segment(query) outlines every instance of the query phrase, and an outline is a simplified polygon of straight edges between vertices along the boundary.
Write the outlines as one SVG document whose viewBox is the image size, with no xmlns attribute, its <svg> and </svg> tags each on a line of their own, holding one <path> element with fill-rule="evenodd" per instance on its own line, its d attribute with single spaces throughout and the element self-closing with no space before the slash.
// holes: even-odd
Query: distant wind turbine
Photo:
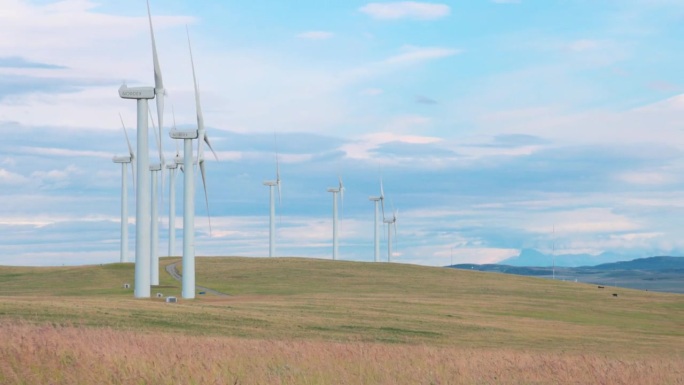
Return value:
<svg viewBox="0 0 684 385">
<path fill-rule="evenodd" d="M 134 297 L 139 298 L 150 298 L 150 235 L 151 213 L 150 206 L 151 200 L 150 187 L 148 122 L 147 117 L 149 108 L 147 100 L 157 98 L 157 112 L 160 118 L 160 125 L 163 119 L 164 90 L 160 66 L 157 54 L 150 9 L 148 0 L 147 5 L 151 36 L 155 83 L 155 87 L 129 87 L 124 83 L 119 89 L 119 97 L 126 99 L 137 99 L 137 168 L 138 172 L 137 179 L 136 202 L 136 247 L 135 284 Z"/>
<path fill-rule="evenodd" d="M 334 260 L 338 259 L 338 224 L 337 195 L 339 192 L 342 205 L 344 198 L 344 186 L 341 177 L 338 178 L 339 183 L 337 188 L 328 188 L 327 191 L 333 193 L 333 252 L 332 259 Z"/>
<path fill-rule="evenodd" d="M 276 150 L 276 180 L 263 181 L 263 185 L 270 187 L 269 188 L 270 211 L 269 220 L 269 257 L 275 257 L 275 206 L 274 187 L 277 187 L 279 206 L 281 203 L 281 182 L 279 170 L 279 165 L 277 149 Z"/>
<path fill-rule="evenodd" d="M 121 201 L 121 239 L 120 262 L 124 263 L 128 262 L 128 198 L 127 175 L 127 165 L 131 163 L 132 177 L 135 182 L 135 174 L 134 167 L 132 162 L 135 157 L 127 133 L 123 120 L 120 115 L 122 125 L 129 150 L 129 155 L 123 156 L 116 156 L 112 159 L 114 163 L 120 163 L 122 166 L 122 178 Z"/>
<path fill-rule="evenodd" d="M 394 234 L 396 239 L 397 231 L 396 224 L 398 213 L 393 207 L 392 217 L 388 219 L 383 217 L 383 222 L 388 225 L 388 262 L 391 262 L 392 250 L 392 227 L 394 227 Z"/>
<path fill-rule="evenodd" d="M 380 233 L 378 217 L 379 212 L 378 209 L 378 202 L 380 202 L 382 209 L 382 217 L 384 220 L 384 192 L 383 187 L 382 180 L 380 180 L 380 196 L 373 196 L 369 197 L 369 200 L 374 202 L 374 262 L 379 262 L 380 246 Z"/>
</svg>

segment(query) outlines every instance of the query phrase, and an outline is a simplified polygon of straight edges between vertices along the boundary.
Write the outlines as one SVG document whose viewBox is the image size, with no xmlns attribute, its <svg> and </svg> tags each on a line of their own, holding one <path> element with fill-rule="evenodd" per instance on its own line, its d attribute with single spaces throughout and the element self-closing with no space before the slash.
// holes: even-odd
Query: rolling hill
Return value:
<svg viewBox="0 0 684 385">
<path fill-rule="evenodd" d="M 555 267 L 555 278 L 563 280 L 644 290 L 678 293 L 684 294 L 684 257 L 659 256 L 625 261 L 606 263 L 593 266 L 569 267 Z M 553 272 L 551 267 L 524 267 L 499 264 L 476 265 L 472 264 L 460 264 L 451 266 L 458 269 L 472 270 L 548 278 L 552 278 Z"/>
</svg>

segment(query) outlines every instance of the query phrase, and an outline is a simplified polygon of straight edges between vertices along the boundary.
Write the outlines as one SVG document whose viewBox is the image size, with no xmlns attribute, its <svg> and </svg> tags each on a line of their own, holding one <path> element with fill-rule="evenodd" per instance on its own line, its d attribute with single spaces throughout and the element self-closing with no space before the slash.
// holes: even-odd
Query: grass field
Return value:
<svg viewBox="0 0 684 385">
<path fill-rule="evenodd" d="M 234 383 L 420 383 L 684 383 L 684 295 L 638 291 L 506 275 L 396 264 L 381 264 L 289 258 L 197 258 L 197 283 L 231 296 L 200 295 L 194 300 L 171 305 L 157 299 L 135 300 L 131 289 L 123 289 L 123 282 L 133 283 L 133 264 L 76 267 L 38 268 L 0 267 L 0 319 L 3 336 L 0 343 L 0 383 L 40 383 L 58 371 L 67 376 L 60 383 L 93 383 L 93 375 L 109 373 L 114 368 L 128 368 L 103 383 L 180 383 Z M 161 286 L 151 292 L 179 296 L 181 286 L 163 271 L 165 265 L 180 261 L 176 259 L 161 259 Z M 43 342 L 70 359 L 47 358 L 49 351 L 41 348 Z M 189 378 L 177 366 L 188 367 Z M 89 356 L 102 357 L 87 364 Z M 93 346 L 108 340 L 104 347 Z"/>
</svg>

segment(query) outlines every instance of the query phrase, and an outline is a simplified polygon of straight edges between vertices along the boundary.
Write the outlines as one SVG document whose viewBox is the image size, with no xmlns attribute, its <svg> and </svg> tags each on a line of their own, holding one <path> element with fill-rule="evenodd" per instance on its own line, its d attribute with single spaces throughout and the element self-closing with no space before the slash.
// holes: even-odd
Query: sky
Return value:
<svg viewBox="0 0 684 385">
<path fill-rule="evenodd" d="M 206 159 L 211 233 L 200 180 L 196 184 L 197 256 L 268 256 L 268 188 L 261 182 L 274 179 L 277 151 L 282 179 L 282 202 L 277 208 L 277 256 L 332 258 L 332 194 L 325 191 L 342 177 L 346 191 L 340 210 L 340 259 L 373 261 L 373 203 L 367 197 L 379 194 L 381 178 L 384 186 L 386 216 L 398 211 L 393 261 L 441 267 L 452 263 L 495 263 L 529 249 L 558 254 L 620 255 L 623 259 L 684 253 L 684 71 L 684 2 L 672 0 L 488 0 L 430 2 L 296 1 L 150 0 L 157 47 L 167 93 L 163 142 L 166 159 L 174 157 L 177 147 L 167 133 L 175 117 L 177 128 L 192 128 L 196 121 L 192 75 L 185 27 L 189 29 L 207 131 L 220 160 Z M 0 265 L 70 265 L 118 262 L 120 233 L 121 167 L 111 157 L 128 153 L 119 113 L 135 141 L 136 103 L 118 97 L 118 86 L 153 86 L 152 54 L 144 0 L 0 0 Z M 160 219 L 160 250 L 167 255 L 169 187 L 166 176 Z M 129 226 L 131 259 L 135 249 L 135 194 L 129 182 Z M 177 256 L 182 251 L 182 183 L 177 179 Z M 387 228 L 383 226 L 382 259 L 387 259 Z M 155 146 L 150 145 L 151 158 L 159 156 Z"/>
</svg>

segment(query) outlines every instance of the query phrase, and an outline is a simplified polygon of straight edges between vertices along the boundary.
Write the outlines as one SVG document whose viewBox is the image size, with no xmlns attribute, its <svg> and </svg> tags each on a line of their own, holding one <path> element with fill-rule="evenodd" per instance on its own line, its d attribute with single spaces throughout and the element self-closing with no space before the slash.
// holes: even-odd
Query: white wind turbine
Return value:
<svg viewBox="0 0 684 385">
<path fill-rule="evenodd" d="M 269 234 L 269 257 L 275 257 L 275 200 L 274 187 L 277 187 L 277 189 L 279 204 L 281 204 L 281 183 L 279 171 L 279 164 L 277 150 L 276 152 L 276 180 L 263 181 L 263 185 L 264 185 L 269 187 L 270 201 L 270 211 Z"/>
<path fill-rule="evenodd" d="M 198 163 L 202 177 L 208 214 L 209 214 L 208 195 L 206 189 L 206 175 L 204 164 L 202 143 L 205 142 L 217 158 L 206 133 L 200 101 L 199 87 L 197 83 L 189 34 L 186 29 L 188 36 L 188 42 L 193 75 L 197 120 L 197 130 L 172 130 L 169 135 L 175 139 L 184 139 L 184 145 L 183 163 L 184 181 L 183 241 L 182 276 L 182 297 L 188 299 L 195 298 L 195 225 L 194 220 L 195 216 L 194 197 L 195 197 L 193 159 L 192 139 L 198 138 Z M 211 225 L 209 221 L 210 232 L 211 234 Z"/>
<path fill-rule="evenodd" d="M 338 258 L 338 221 L 337 198 L 337 194 L 340 194 L 341 201 L 343 204 L 344 192 L 344 186 L 341 177 L 338 177 L 339 184 L 337 188 L 328 188 L 327 191 L 333 193 L 333 252 L 332 259 L 335 260 Z"/>
<path fill-rule="evenodd" d="M 383 217 L 383 222 L 388 225 L 388 262 L 391 262 L 392 250 L 392 227 L 394 227 L 394 234 L 396 239 L 397 233 L 396 224 L 398 213 L 393 207 L 392 217 L 388 219 Z"/>
<path fill-rule="evenodd" d="M 138 172 L 137 179 L 136 202 L 136 245 L 135 282 L 134 297 L 139 298 L 150 298 L 150 238 L 151 212 L 150 208 L 151 198 L 150 189 L 148 121 L 148 100 L 156 98 L 160 127 L 163 121 L 164 95 L 164 89 L 154 36 L 150 9 L 148 0 L 147 5 L 152 46 L 155 87 L 129 87 L 124 83 L 119 89 L 119 97 L 126 99 L 135 99 L 137 103 L 137 168 Z"/>
<path fill-rule="evenodd" d="M 369 197 L 369 200 L 374 202 L 374 262 L 379 262 L 380 246 L 380 233 L 378 217 L 378 202 L 380 202 L 382 209 L 382 217 L 384 221 L 384 192 L 383 187 L 382 180 L 380 180 L 380 196 L 373 196 Z"/>
<path fill-rule="evenodd" d="M 120 115 L 121 121 L 129 150 L 129 155 L 123 156 L 116 156 L 112 159 L 114 163 L 120 163 L 122 166 L 122 179 L 121 202 L 121 241 L 120 262 L 124 263 L 128 262 L 128 198 L 127 175 L 127 164 L 131 164 L 132 176 L 133 181 L 135 181 L 135 174 L 134 167 L 132 162 L 135 157 L 127 133 L 123 120 Z"/>
</svg>

